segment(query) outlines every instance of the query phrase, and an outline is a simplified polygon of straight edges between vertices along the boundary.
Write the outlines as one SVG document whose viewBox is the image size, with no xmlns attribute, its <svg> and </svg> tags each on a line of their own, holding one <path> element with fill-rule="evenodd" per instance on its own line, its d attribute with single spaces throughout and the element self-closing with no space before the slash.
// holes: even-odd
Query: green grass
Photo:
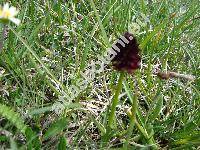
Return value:
<svg viewBox="0 0 200 150">
<path fill-rule="evenodd" d="M 140 0 L 135 1 L 131 0 L 83 0 L 55 1 L 29 0 L 25 3 L 21 0 L 11 0 L 10 4 L 20 9 L 18 17 L 23 22 L 17 27 L 13 24 L 8 25 L 6 36 L 0 58 L 0 67 L 6 71 L 0 75 L 0 103 L 4 109 L 17 112 L 12 120 L 12 114 L 0 111 L 0 142 L 1 148 L 32 149 L 75 149 L 79 148 L 88 149 L 196 149 L 200 146 L 200 91 L 200 70 L 200 42 L 199 38 L 200 32 L 200 22 L 199 18 L 200 12 L 200 5 L 198 0 L 187 1 L 183 0 L 172 1 L 162 0 L 146 4 L 146 1 Z M 68 89 L 81 77 L 80 72 L 84 72 L 92 60 L 98 60 L 98 55 L 102 55 L 111 44 L 128 29 L 135 20 L 131 20 L 135 16 L 139 19 L 142 12 L 150 19 L 146 27 L 141 27 L 140 31 L 145 33 L 136 36 L 142 50 L 142 68 L 131 75 L 126 74 L 123 81 L 123 86 L 119 96 L 118 104 L 115 112 L 116 116 L 113 122 L 114 128 L 108 128 L 108 121 L 110 113 L 112 98 L 115 94 L 119 73 L 115 71 L 108 65 L 103 73 L 95 74 L 95 79 L 75 98 L 70 102 L 67 98 L 68 106 L 59 116 L 51 111 L 51 107 L 62 98 L 63 93 L 68 93 Z M 192 82 L 180 79 L 160 80 L 153 72 L 158 65 L 161 71 L 172 71 L 195 76 L 196 79 Z M 26 132 L 21 132 L 20 123 L 13 121 L 17 117 L 27 128 Z M 4 26 L 0 24 L 2 32 Z"/>
</svg>

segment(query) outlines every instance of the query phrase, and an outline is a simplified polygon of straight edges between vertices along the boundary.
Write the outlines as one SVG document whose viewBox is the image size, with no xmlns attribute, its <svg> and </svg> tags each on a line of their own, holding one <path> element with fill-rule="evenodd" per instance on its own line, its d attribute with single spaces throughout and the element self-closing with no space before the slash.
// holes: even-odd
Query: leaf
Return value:
<svg viewBox="0 0 200 150">
<path fill-rule="evenodd" d="M 66 149 L 67 143 L 66 139 L 63 135 L 60 139 L 58 146 L 58 150 L 62 150 Z"/>
<path fill-rule="evenodd" d="M 41 147 L 41 143 L 37 134 L 36 134 L 29 126 L 26 130 L 27 145 L 27 150 L 33 150 L 31 149 L 39 150 Z"/>
<path fill-rule="evenodd" d="M 195 145 L 199 145 L 200 144 L 199 140 L 200 142 L 200 133 L 197 132 L 197 133 L 187 137 L 188 138 L 179 139 L 176 141 L 172 143 L 175 145 L 188 145 L 186 144 Z"/>
<path fill-rule="evenodd" d="M 123 85 L 127 95 L 132 105 L 133 105 L 134 101 L 138 100 L 135 98 L 137 98 L 135 94 L 135 97 L 131 91 L 131 88 L 129 86 L 127 81 L 123 81 Z M 145 121 L 143 116 L 142 115 L 140 111 L 136 111 L 139 122 L 143 125 L 141 126 L 144 126 L 144 121 Z"/>
<path fill-rule="evenodd" d="M 52 107 L 50 106 L 46 106 L 48 107 L 44 107 L 36 109 L 32 109 L 28 111 L 28 114 L 32 116 L 35 115 L 43 114 L 44 113 L 52 110 Z"/>
<path fill-rule="evenodd" d="M 11 108 L 5 105 L 1 104 L 0 105 L 0 115 L 6 118 L 7 119 L 14 125 L 24 134 L 25 134 L 25 131 L 27 127 L 24 123 L 24 121 L 22 117 L 16 112 Z"/>
<path fill-rule="evenodd" d="M 16 143 L 12 137 L 10 137 L 10 149 L 13 150 L 18 150 L 17 144 Z"/>
<path fill-rule="evenodd" d="M 0 142 L 4 142 L 8 141 L 8 137 L 4 136 L 5 135 L 0 135 Z"/>
<path fill-rule="evenodd" d="M 156 103 L 155 109 L 153 109 L 151 113 L 149 114 L 151 114 L 149 118 L 149 120 L 154 121 L 159 115 L 163 106 L 163 97 L 164 96 L 160 95 L 159 94 L 158 99 Z"/>
<path fill-rule="evenodd" d="M 62 119 L 55 121 L 49 128 L 46 132 L 44 136 L 45 141 L 46 140 L 58 134 L 63 131 L 66 127 L 67 123 L 67 119 L 66 118 L 62 118 Z"/>
</svg>

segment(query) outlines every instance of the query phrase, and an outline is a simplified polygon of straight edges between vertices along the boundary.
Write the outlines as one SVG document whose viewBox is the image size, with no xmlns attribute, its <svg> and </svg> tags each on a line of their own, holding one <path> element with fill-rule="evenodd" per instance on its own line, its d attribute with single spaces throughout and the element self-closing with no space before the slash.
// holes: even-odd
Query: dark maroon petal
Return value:
<svg viewBox="0 0 200 150">
<path fill-rule="evenodd" d="M 115 44 L 120 50 L 120 52 L 119 52 L 113 48 L 117 53 L 117 54 L 112 61 L 113 68 L 119 71 L 128 71 L 126 72 L 131 73 L 135 70 L 139 68 L 140 68 L 141 56 L 140 58 L 139 51 L 140 51 L 139 46 L 135 37 L 131 33 L 127 32 L 124 35 L 124 37 L 128 40 L 123 42 L 125 45 L 125 47 L 121 44 L 119 42 Z M 122 41 L 123 41 L 123 38 L 118 38 Z"/>
</svg>

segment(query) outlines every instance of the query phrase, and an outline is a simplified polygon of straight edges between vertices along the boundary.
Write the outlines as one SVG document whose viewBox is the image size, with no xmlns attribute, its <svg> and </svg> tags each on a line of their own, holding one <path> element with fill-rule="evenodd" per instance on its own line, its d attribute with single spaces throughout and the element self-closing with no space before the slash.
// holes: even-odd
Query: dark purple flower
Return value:
<svg viewBox="0 0 200 150">
<path fill-rule="evenodd" d="M 139 68 L 140 68 L 141 58 L 139 54 L 140 48 L 139 50 L 139 45 L 137 42 L 136 38 L 131 33 L 127 32 L 123 35 L 123 36 L 119 38 L 117 43 L 116 44 L 112 46 L 112 49 L 116 51 L 117 55 L 113 58 L 112 62 L 113 68 L 119 71 L 128 71 L 126 72 L 131 73 L 135 70 Z M 119 48 L 118 50 L 114 47 L 116 46 Z M 117 51 L 120 50 L 119 52 Z"/>
</svg>

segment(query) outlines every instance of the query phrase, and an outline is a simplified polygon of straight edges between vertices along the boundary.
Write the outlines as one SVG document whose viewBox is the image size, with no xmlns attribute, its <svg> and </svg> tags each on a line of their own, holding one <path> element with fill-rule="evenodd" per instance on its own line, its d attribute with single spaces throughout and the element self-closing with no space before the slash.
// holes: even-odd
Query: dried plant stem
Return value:
<svg viewBox="0 0 200 150">
<path fill-rule="evenodd" d="M 196 80 L 195 79 L 195 77 L 191 75 L 181 74 L 174 72 L 170 72 L 170 71 L 166 73 L 162 72 L 159 72 L 155 74 L 159 77 L 159 78 L 167 80 L 167 79 L 174 78 L 179 78 L 184 79 L 190 81 Z"/>
</svg>

